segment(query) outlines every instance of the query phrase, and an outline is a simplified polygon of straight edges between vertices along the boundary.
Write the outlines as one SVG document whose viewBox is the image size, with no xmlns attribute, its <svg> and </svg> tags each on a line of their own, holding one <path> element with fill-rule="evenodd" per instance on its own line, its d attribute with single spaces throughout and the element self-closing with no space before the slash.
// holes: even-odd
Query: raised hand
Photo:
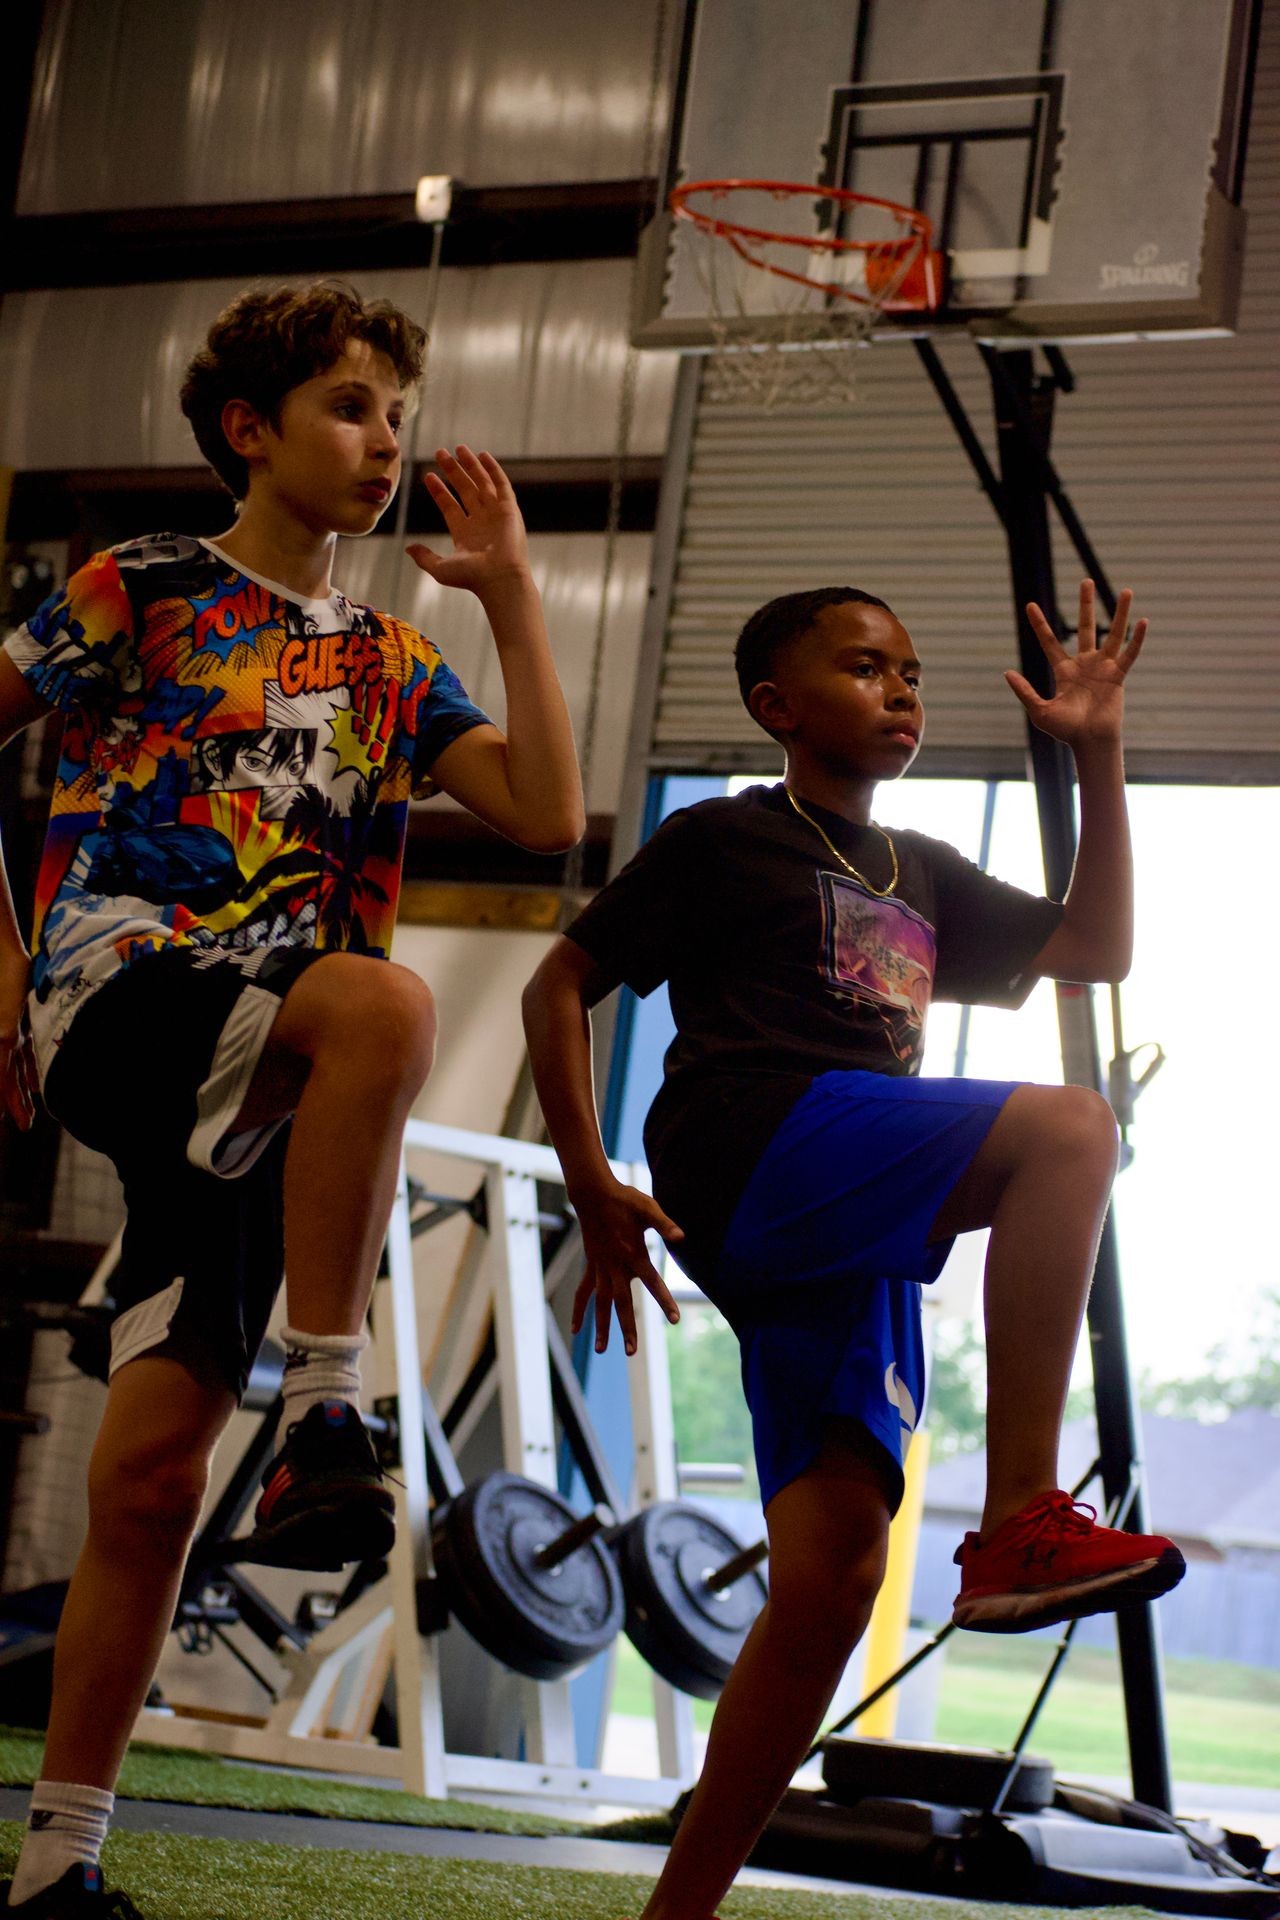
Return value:
<svg viewBox="0 0 1280 1920">
<path fill-rule="evenodd" d="M 1114 619 L 1101 646 L 1096 641 L 1094 582 L 1088 578 L 1081 583 L 1077 649 L 1073 656 L 1061 645 L 1039 606 L 1029 602 L 1027 616 L 1054 673 L 1055 690 L 1052 699 L 1043 699 L 1020 672 L 1008 671 L 1004 677 L 1039 730 L 1073 747 L 1094 742 L 1119 740 L 1122 728 L 1125 680 L 1140 652 L 1149 622 L 1141 618 L 1126 639 L 1133 592 L 1126 588 L 1119 595 Z"/>
<path fill-rule="evenodd" d="M 23 955 L 20 965 L 0 965 L 0 1107 L 24 1132 L 32 1126 L 35 1114 L 34 1091 L 37 1079 L 30 1032 L 26 1022 L 25 998 L 29 983 L 29 964 Z"/>
<path fill-rule="evenodd" d="M 488 452 L 476 453 L 463 444 L 453 454 L 441 447 L 435 457 L 441 473 L 427 473 L 425 484 L 444 519 L 453 543 L 454 553 L 446 557 L 423 543 L 410 544 L 406 550 L 415 563 L 441 585 L 469 589 L 482 597 L 486 590 L 504 579 L 527 576 L 529 561 L 524 523 L 511 485 L 499 462 Z"/>
<path fill-rule="evenodd" d="M 603 1353 L 608 1345 L 612 1312 L 615 1307 L 627 1354 L 634 1355 L 638 1343 L 631 1288 L 637 1277 L 655 1298 L 672 1324 L 681 1318 L 677 1304 L 650 1259 L 645 1240 L 646 1231 L 655 1229 L 668 1245 L 678 1243 L 684 1235 L 648 1194 L 614 1181 L 609 1187 L 573 1201 L 580 1222 L 587 1262 L 585 1275 L 575 1295 L 571 1325 L 575 1334 L 581 1329 L 594 1294 L 595 1350 Z"/>
</svg>

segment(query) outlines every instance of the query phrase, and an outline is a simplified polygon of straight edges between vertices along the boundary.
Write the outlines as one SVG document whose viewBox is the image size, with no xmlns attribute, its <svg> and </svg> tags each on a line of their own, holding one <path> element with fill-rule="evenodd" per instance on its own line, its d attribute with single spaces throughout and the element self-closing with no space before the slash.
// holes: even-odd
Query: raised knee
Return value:
<svg viewBox="0 0 1280 1920">
<path fill-rule="evenodd" d="M 1030 1087 L 1020 1090 L 1026 1098 L 1022 1119 L 1030 1135 L 1054 1153 L 1077 1157 L 1088 1156 L 1103 1166 L 1114 1165 L 1117 1152 L 1117 1131 L 1114 1113 L 1106 1099 L 1093 1089 L 1072 1085 L 1058 1087 Z"/>
<path fill-rule="evenodd" d="M 393 1096 L 414 1097 L 429 1073 L 433 1060 L 437 1026 L 435 1004 L 429 987 L 413 971 L 396 964 L 353 956 L 339 956 L 347 964 L 330 972 L 325 1008 L 317 1024 L 316 1057 L 325 1055 L 343 1065 L 353 1066 L 364 1089 L 382 1088 Z"/>
<path fill-rule="evenodd" d="M 1058 1125 L 1064 1145 L 1071 1151 L 1096 1153 L 1104 1163 L 1114 1163 L 1117 1152 L 1117 1128 L 1114 1113 L 1108 1101 L 1094 1089 L 1076 1086 L 1066 1086 L 1056 1091 L 1058 1100 Z"/>
<path fill-rule="evenodd" d="M 430 989 L 420 977 L 407 968 L 390 963 L 383 966 L 370 1009 L 377 1033 L 386 1045 L 392 1048 L 400 1068 L 414 1083 L 415 1092 L 429 1071 L 433 1060 L 437 1028 L 435 1001 Z"/>
</svg>

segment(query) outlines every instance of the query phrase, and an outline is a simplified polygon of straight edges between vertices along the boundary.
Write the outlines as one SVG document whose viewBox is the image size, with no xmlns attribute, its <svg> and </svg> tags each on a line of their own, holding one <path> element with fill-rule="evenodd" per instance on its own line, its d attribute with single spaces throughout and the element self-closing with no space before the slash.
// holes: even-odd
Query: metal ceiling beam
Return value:
<svg viewBox="0 0 1280 1920">
<path fill-rule="evenodd" d="M 0 248 L 0 291 L 9 291 L 427 266 L 430 258 L 431 228 L 416 217 L 414 190 L 399 193 L 14 216 L 4 223 Z M 631 257 L 656 203 L 656 180 L 640 177 L 610 181 L 474 187 L 455 182 L 441 256 L 444 267 Z"/>
<path fill-rule="evenodd" d="M 12 542 L 69 538 L 82 532 L 101 545 L 135 536 L 141 527 L 161 527 L 173 533 L 213 534 L 227 526 L 231 504 L 228 495 L 208 467 L 28 470 L 14 476 L 6 533 Z M 542 459 L 509 459 L 503 463 L 516 489 L 530 533 L 605 532 L 615 460 L 613 454 Z M 624 462 L 620 532 L 649 532 L 654 528 L 662 457 L 635 455 Z M 444 526 L 420 481 L 432 463 L 417 462 L 410 489 L 407 532 L 439 534 Z"/>
</svg>

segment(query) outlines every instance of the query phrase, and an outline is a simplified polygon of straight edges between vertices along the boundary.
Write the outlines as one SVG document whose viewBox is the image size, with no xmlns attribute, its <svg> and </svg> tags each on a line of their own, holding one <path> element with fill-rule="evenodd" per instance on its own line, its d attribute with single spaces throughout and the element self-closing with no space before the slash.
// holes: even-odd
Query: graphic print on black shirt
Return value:
<svg viewBox="0 0 1280 1920">
<path fill-rule="evenodd" d="M 874 895 L 850 877 L 825 870 L 819 876 L 823 910 L 824 969 L 830 987 L 877 1008 L 893 1058 L 911 1070 L 922 1054 L 925 1022 L 931 995 L 937 949 L 934 927 L 898 898 Z"/>
</svg>

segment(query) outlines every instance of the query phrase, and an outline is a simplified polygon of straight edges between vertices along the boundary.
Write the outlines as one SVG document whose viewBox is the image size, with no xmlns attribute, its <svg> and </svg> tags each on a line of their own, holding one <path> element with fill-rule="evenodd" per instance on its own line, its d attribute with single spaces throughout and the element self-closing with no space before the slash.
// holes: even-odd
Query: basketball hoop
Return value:
<svg viewBox="0 0 1280 1920">
<path fill-rule="evenodd" d="M 942 300 L 942 256 L 933 247 L 932 223 L 924 212 L 897 203 L 815 183 L 748 179 L 708 179 L 676 186 L 667 202 L 674 217 L 692 224 L 703 244 L 697 263 L 707 294 L 711 348 L 702 387 L 703 398 L 713 404 L 797 407 L 846 403 L 855 397 L 855 349 L 866 345 L 885 314 L 933 311 Z M 750 218 L 749 196 L 767 196 L 777 203 L 817 202 L 824 211 L 821 232 L 784 231 Z M 762 285 L 773 305 L 762 300 Z"/>
</svg>

